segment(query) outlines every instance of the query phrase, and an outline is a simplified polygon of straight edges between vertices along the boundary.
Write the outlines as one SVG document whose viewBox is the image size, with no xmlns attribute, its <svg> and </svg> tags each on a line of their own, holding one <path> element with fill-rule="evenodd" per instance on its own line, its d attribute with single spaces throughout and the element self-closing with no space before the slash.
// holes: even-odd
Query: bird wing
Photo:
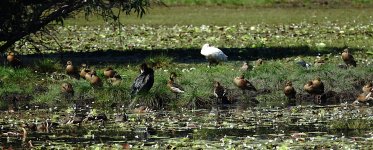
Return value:
<svg viewBox="0 0 373 150">
<path fill-rule="evenodd" d="M 133 83 L 131 88 L 132 88 L 131 94 L 136 94 L 142 87 L 144 83 L 143 83 L 145 79 L 146 75 L 145 77 L 145 74 L 141 73 L 143 74 L 141 74 L 137 77 Z"/>
</svg>

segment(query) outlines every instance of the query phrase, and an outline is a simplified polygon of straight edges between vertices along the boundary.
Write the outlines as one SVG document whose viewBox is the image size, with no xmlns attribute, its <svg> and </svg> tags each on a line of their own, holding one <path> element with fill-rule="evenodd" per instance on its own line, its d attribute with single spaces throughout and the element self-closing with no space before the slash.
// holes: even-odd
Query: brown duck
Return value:
<svg viewBox="0 0 373 150">
<path fill-rule="evenodd" d="M 369 83 L 365 84 L 367 85 L 364 85 L 362 89 L 363 93 L 367 93 L 371 92 L 373 85 L 370 81 Z"/>
<path fill-rule="evenodd" d="M 171 92 L 175 93 L 176 97 L 178 97 L 178 94 L 186 92 L 184 90 L 179 84 L 175 83 L 176 73 L 172 73 L 171 72 L 170 77 L 167 83 L 167 87 L 169 88 Z"/>
<path fill-rule="evenodd" d="M 312 85 L 314 89 L 315 94 L 323 94 L 324 92 L 324 85 L 320 78 L 318 77 L 317 77 L 312 81 Z"/>
<path fill-rule="evenodd" d="M 66 74 L 75 78 L 80 78 L 77 76 L 79 76 L 77 71 L 75 67 L 73 65 L 72 61 L 67 61 L 67 64 L 65 70 Z"/>
<path fill-rule="evenodd" d="M 8 52 L 7 55 L 7 60 L 9 64 L 13 67 L 20 67 L 22 64 L 21 60 L 15 57 L 15 54 L 12 52 Z"/>
<path fill-rule="evenodd" d="M 313 82 L 311 81 L 309 81 L 304 85 L 304 89 L 307 93 L 311 94 L 315 94 L 315 90 L 313 84 Z"/>
<path fill-rule="evenodd" d="M 117 73 L 115 73 L 115 75 L 111 78 L 109 78 L 109 82 L 114 86 L 120 85 L 122 80 L 121 76 Z"/>
<path fill-rule="evenodd" d="M 92 86 L 97 87 L 102 87 L 103 85 L 102 81 L 101 80 L 97 75 L 95 70 L 92 70 L 90 79 L 89 80 Z"/>
<path fill-rule="evenodd" d="M 107 67 L 104 71 L 104 75 L 106 78 L 110 78 L 114 77 L 114 76 L 116 72 L 117 71 L 114 71 L 111 67 Z"/>
<path fill-rule="evenodd" d="M 248 80 L 244 78 L 244 75 L 240 75 L 239 77 L 234 78 L 234 84 L 244 92 L 246 90 L 253 91 L 257 91 L 257 90 Z"/>
<path fill-rule="evenodd" d="M 73 95 L 74 93 L 74 92 L 72 84 L 68 83 L 62 83 L 61 88 L 61 93 L 69 94 Z"/>
<path fill-rule="evenodd" d="M 255 66 L 257 67 L 263 64 L 263 59 L 258 59 L 257 61 L 256 59 Z"/>
<path fill-rule="evenodd" d="M 240 71 L 244 71 L 242 72 L 248 71 L 249 67 L 248 63 L 246 62 L 245 61 L 240 69 Z"/>
<path fill-rule="evenodd" d="M 292 87 L 292 83 L 291 81 L 287 81 L 285 84 L 284 93 L 288 98 L 288 99 L 292 99 L 296 98 L 295 95 L 296 97 L 296 92 L 294 88 Z"/>
<path fill-rule="evenodd" d="M 79 74 L 81 78 L 86 79 L 87 76 L 85 76 L 91 71 L 88 69 L 87 70 L 87 65 L 86 64 L 82 64 L 82 66 L 81 70 Z M 88 75 L 89 78 L 91 76 L 89 75 Z"/>
<path fill-rule="evenodd" d="M 341 56 L 342 60 L 344 61 L 347 66 L 352 66 L 356 67 L 356 61 L 355 61 L 353 56 L 350 54 L 348 49 L 347 48 L 345 49 L 344 50 Z"/>
</svg>

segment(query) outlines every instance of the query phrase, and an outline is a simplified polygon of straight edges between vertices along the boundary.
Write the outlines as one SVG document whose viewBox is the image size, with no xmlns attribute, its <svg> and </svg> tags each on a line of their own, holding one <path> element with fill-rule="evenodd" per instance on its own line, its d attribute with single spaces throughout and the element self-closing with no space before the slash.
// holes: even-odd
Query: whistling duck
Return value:
<svg viewBox="0 0 373 150">
<path fill-rule="evenodd" d="M 90 77 L 90 75 L 87 76 L 87 73 L 91 72 L 89 71 L 91 70 L 87 69 L 87 65 L 86 64 L 82 64 L 81 66 L 81 70 L 79 75 L 80 75 L 81 78 L 86 79 L 86 77 Z"/>
<path fill-rule="evenodd" d="M 262 59 L 258 59 L 257 61 L 256 59 L 255 66 L 256 67 L 257 67 L 263 64 L 263 60 Z"/>
<path fill-rule="evenodd" d="M 227 97 L 226 89 L 219 83 L 221 82 L 215 81 L 214 84 L 214 95 L 216 98 L 218 104 L 220 100 L 221 103 L 226 103 L 223 101 L 228 101 L 226 95 Z"/>
<path fill-rule="evenodd" d="M 110 67 L 106 68 L 104 71 L 104 75 L 106 78 L 110 78 L 114 77 L 114 76 L 116 72 L 117 71 L 115 71 Z"/>
<path fill-rule="evenodd" d="M 363 93 L 359 94 L 356 100 L 357 101 L 360 103 L 365 103 L 365 102 L 373 100 L 372 94 L 373 90 L 370 91 L 372 92 L 367 93 Z"/>
<path fill-rule="evenodd" d="M 356 61 L 355 61 L 353 56 L 350 54 L 348 49 L 347 48 L 345 49 L 344 50 L 341 56 L 343 61 L 344 61 L 347 66 L 351 66 L 351 65 L 355 67 L 356 67 Z"/>
<path fill-rule="evenodd" d="M 61 92 L 64 93 L 73 95 L 74 93 L 73 87 L 72 84 L 68 83 L 62 83 L 61 88 Z"/>
<path fill-rule="evenodd" d="M 154 70 L 148 67 L 146 63 L 144 63 L 140 65 L 140 73 L 133 83 L 131 89 L 132 87 L 131 95 L 143 92 L 147 92 L 152 88 L 154 81 Z"/>
<path fill-rule="evenodd" d="M 324 85 L 320 78 L 318 77 L 317 77 L 312 81 L 312 85 L 314 89 L 315 94 L 323 94 L 324 92 Z"/>
<path fill-rule="evenodd" d="M 9 64 L 13 67 L 20 67 L 22 64 L 21 60 L 15 57 L 15 54 L 12 52 L 8 52 L 7 55 L 7 60 Z"/>
<path fill-rule="evenodd" d="M 200 53 L 204 56 L 205 56 L 209 63 L 209 67 L 213 64 L 217 64 L 221 61 L 226 61 L 228 56 L 227 56 L 219 49 L 215 47 L 211 46 L 208 44 L 204 44 L 202 48 Z"/>
<path fill-rule="evenodd" d="M 121 85 L 120 84 L 122 80 L 121 76 L 117 73 L 115 73 L 115 75 L 111 78 L 109 78 L 110 83 L 115 86 L 117 85 Z"/>
<path fill-rule="evenodd" d="M 257 89 L 246 79 L 245 79 L 243 74 L 238 77 L 234 78 L 234 84 L 244 92 L 245 92 L 245 90 L 253 91 L 257 91 Z"/>
<path fill-rule="evenodd" d="M 314 85 L 313 87 L 313 82 L 312 81 L 308 81 L 304 86 L 304 90 L 308 93 L 310 94 L 314 94 L 315 92 Z"/>
<path fill-rule="evenodd" d="M 243 71 L 244 72 L 248 70 L 249 68 L 249 66 L 247 62 L 244 62 L 241 68 L 240 67 L 240 71 Z"/>
<path fill-rule="evenodd" d="M 102 87 L 103 84 L 101 80 L 97 75 L 95 70 L 92 70 L 90 79 L 89 80 L 92 86 L 97 87 Z"/>
<path fill-rule="evenodd" d="M 285 84 L 284 93 L 288 98 L 288 99 L 292 99 L 296 98 L 295 95 L 296 97 L 296 92 L 292 85 L 292 82 L 291 81 L 287 81 Z"/>
<path fill-rule="evenodd" d="M 368 84 L 367 82 L 367 84 L 363 86 L 362 90 L 364 93 L 368 93 L 371 92 L 373 85 L 370 81 Z"/>
<path fill-rule="evenodd" d="M 73 77 L 78 79 L 79 77 L 77 70 L 74 66 L 73 67 L 72 61 L 67 61 L 67 64 L 65 70 L 66 74 Z"/>
<path fill-rule="evenodd" d="M 179 93 L 184 93 L 184 89 L 178 84 L 175 83 L 174 80 L 176 78 L 176 74 L 175 73 L 171 73 L 169 80 L 167 83 L 167 87 L 171 90 L 171 92 L 175 93 L 177 99 Z"/>
</svg>

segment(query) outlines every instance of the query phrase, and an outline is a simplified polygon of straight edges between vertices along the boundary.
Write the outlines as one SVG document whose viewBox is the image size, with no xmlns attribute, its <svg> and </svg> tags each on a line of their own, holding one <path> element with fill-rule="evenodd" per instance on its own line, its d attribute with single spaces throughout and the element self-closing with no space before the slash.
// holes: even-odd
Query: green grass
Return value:
<svg viewBox="0 0 373 150">
<path fill-rule="evenodd" d="M 203 24 L 208 25 L 236 25 L 241 23 L 250 25 L 263 24 L 286 24 L 304 22 L 316 22 L 320 23 L 325 22 L 332 22 L 343 23 L 347 22 L 370 23 L 371 21 L 371 16 L 372 8 L 362 8 L 358 9 L 354 8 L 346 8 L 330 9 L 316 8 L 314 9 L 304 8 L 242 8 L 244 7 L 233 8 L 221 6 L 208 7 L 198 6 L 191 7 L 187 6 L 167 7 L 158 7 L 158 6 L 149 9 L 147 14 L 142 17 L 144 18 L 139 18 L 135 15 L 122 15 L 121 20 L 124 25 L 132 25 L 134 24 L 139 25 L 143 24 L 150 25 L 194 25 L 198 26 Z M 88 21 L 86 21 L 82 13 L 73 19 L 69 19 L 65 21 L 65 25 L 105 25 L 104 21 L 99 17 L 90 17 Z"/>
<path fill-rule="evenodd" d="M 227 62 L 212 68 L 207 68 L 207 63 L 196 64 L 192 63 L 186 64 L 182 64 L 173 62 L 168 58 L 163 55 L 159 61 L 164 60 L 167 64 L 155 70 L 155 82 L 153 87 L 148 94 L 137 96 L 138 103 L 156 108 L 163 108 L 174 109 L 210 106 L 214 103 L 213 92 L 213 82 L 218 81 L 230 91 L 230 96 L 242 102 L 247 102 L 250 98 L 242 94 L 233 84 L 233 78 L 242 74 L 238 70 L 242 64 L 238 61 Z M 138 73 L 137 65 L 131 65 L 127 67 L 117 66 L 112 66 L 124 77 L 121 85 L 112 87 L 103 77 L 103 69 L 107 66 L 95 66 L 98 74 L 104 81 L 104 87 L 100 88 L 92 88 L 88 82 L 82 79 L 78 80 L 64 76 L 63 68 L 60 68 L 57 74 L 61 74 L 61 78 L 53 78 L 49 75 L 33 72 L 33 68 L 16 70 L 9 68 L 0 67 L 0 72 L 3 77 L 4 86 L 9 88 L 2 88 L 1 93 L 11 92 L 26 93 L 31 94 L 36 85 L 44 85 L 48 87 L 48 92 L 35 94 L 32 103 L 49 106 L 54 106 L 66 103 L 62 106 L 67 106 L 75 101 L 79 101 L 79 97 L 83 96 L 83 99 L 91 99 L 95 102 L 94 106 L 100 108 L 107 108 L 114 104 L 122 104 L 126 106 L 132 101 L 129 96 L 131 84 L 136 77 Z M 328 63 L 322 66 L 309 69 L 305 69 L 295 64 L 295 57 L 279 59 L 265 60 L 264 64 L 255 68 L 251 71 L 244 73 L 251 83 L 259 89 L 268 89 L 272 92 L 268 94 L 263 94 L 256 97 L 260 102 L 260 106 L 278 106 L 285 105 L 287 101 L 282 92 L 284 84 L 287 80 L 293 81 L 293 84 L 298 93 L 304 93 L 303 86 L 308 80 L 311 80 L 318 76 L 322 79 L 325 85 L 326 91 L 332 90 L 337 92 L 348 91 L 356 91 L 355 87 L 357 78 L 368 82 L 371 78 L 370 73 L 373 69 L 363 64 L 361 59 L 359 59 L 359 66 L 346 70 L 338 68 L 337 64 L 342 62 L 338 56 L 330 55 L 328 58 Z M 170 72 L 176 72 L 179 76 L 176 82 L 184 87 L 186 92 L 180 95 L 179 99 L 167 89 L 166 85 Z M 63 99 L 60 92 L 60 85 L 64 82 L 72 83 L 75 90 L 75 95 L 72 101 Z M 303 59 L 308 62 L 312 62 L 316 57 L 304 57 Z M 372 63 L 372 59 L 367 59 L 368 63 Z M 16 92 L 11 90 L 16 88 Z"/>
</svg>

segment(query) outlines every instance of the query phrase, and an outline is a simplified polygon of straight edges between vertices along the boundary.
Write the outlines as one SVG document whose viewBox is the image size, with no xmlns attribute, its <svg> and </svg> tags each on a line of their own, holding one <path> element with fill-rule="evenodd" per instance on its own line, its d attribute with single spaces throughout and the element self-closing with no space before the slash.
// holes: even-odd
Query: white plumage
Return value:
<svg viewBox="0 0 373 150">
<path fill-rule="evenodd" d="M 222 61 L 226 61 L 228 56 L 224 54 L 221 50 L 215 47 L 211 46 L 208 44 L 204 44 L 202 47 L 201 52 L 202 56 L 203 54 L 209 62 L 209 64 L 215 63 L 217 64 Z"/>
</svg>

